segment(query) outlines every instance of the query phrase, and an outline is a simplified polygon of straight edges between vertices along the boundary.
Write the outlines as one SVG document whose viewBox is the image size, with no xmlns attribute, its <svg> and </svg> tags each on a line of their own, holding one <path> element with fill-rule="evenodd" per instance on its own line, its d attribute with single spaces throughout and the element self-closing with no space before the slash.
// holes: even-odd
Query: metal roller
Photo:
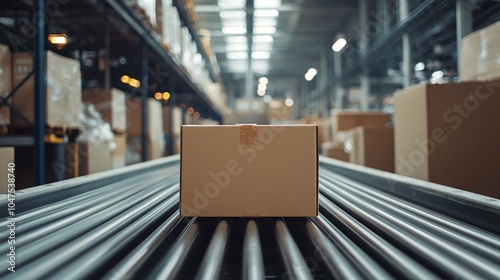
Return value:
<svg viewBox="0 0 500 280">
<path fill-rule="evenodd" d="M 220 277 L 220 272 L 223 262 L 224 254 L 228 237 L 228 223 L 223 219 L 218 225 L 214 233 L 208 248 L 206 252 L 197 274 L 196 279 L 204 280 L 219 279 Z"/>
<path fill-rule="evenodd" d="M 244 253 L 243 272 L 243 279 L 248 280 L 259 280 L 265 278 L 264 265 L 258 228 L 254 220 L 250 220 L 247 224 L 246 228 L 243 255 Z"/>
</svg>

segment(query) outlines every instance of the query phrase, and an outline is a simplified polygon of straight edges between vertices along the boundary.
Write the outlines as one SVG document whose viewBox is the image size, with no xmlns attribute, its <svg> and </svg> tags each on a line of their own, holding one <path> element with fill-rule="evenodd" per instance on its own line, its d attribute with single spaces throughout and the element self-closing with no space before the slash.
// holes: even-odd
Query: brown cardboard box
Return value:
<svg viewBox="0 0 500 280">
<path fill-rule="evenodd" d="M 328 118 L 324 118 L 308 117 L 303 120 L 306 124 L 313 124 L 318 126 L 318 145 L 320 148 L 323 143 L 330 142 L 331 138 L 331 130 L 330 132 L 331 126 L 331 120 Z"/>
<path fill-rule="evenodd" d="M 500 198 L 500 173 L 497 169 L 500 165 L 500 132 L 498 119 L 500 118 L 500 82 L 466 82 L 457 84 L 429 85 L 416 85 L 395 94 L 395 169 L 396 173 L 490 196 Z"/>
<path fill-rule="evenodd" d="M 82 92 L 82 99 L 84 102 L 88 102 L 94 105 L 97 111 L 101 113 L 103 120 L 109 123 L 114 131 L 119 132 L 126 132 L 127 124 L 126 114 L 125 93 L 117 89 L 111 88 L 106 89 L 87 89 Z"/>
<path fill-rule="evenodd" d="M 460 57 L 460 76 L 462 81 L 471 81 L 475 80 L 488 81 L 500 80 L 500 21 L 499 21 L 464 37 L 462 41 Z"/>
<path fill-rule="evenodd" d="M 349 154 L 345 152 L 345 150 L 343 144 L 327 142 L 328 143 L 324 143 L 321 147 L 323 157 L 324 156 L 335 159 L 348 162 L 349 160 Z"/>
<path fill-rule="evenodd" d="M 14 148 L 12 147 L 0 147 L 0 163 L 2 167 L 0 171 L 0 194 L 5 193 L 7 193 L 8 189 L 8 184 L 9 174 L 15 174 L 9 172 L 9 163 L 15 163 L 14 160 Z"/>
<path fill-rule="evenodd" d="M 284 120 L 293 118 L 293 114 L 292 107 L 288 107 L 285 103 L 285 99 L 273 99 L 269 104 L 267 112 L 268 119 L 273 119 Z"/>
<path fill-rule="evenodd" d="M 124 135 L 115 135 L 114 141 L 116 145 L 116 148 L 112 151 L 112 155 L 113 169 L 125 166 L 126 148 L 126 136 Z"/>
<path fill-rule="evenodd" d="M 127 113 L 127 136 L 140 136 L 142 133 L 142 101 L 138 98 L 133 99 L 126 99 Z M 163 127 L 162 108 L 162 103 L 152 98 L 148 98 L 147 101 L 148 110 L 147 111 L 147 119 L 148 127 L 147 131 L 148 135 L 154 135 L 155 138 L 158 135 L 163 135 Z"/>
<path fill-rule="evenodd" d="M 48 50 L 45 55 L 46 63 L 46 67 L 45 71 L 46 77 L 46 110 L 45 121 L 48 126 L 62 126 L 72 128 L 76 128 L 81 126 L 80 119 L 80 115 L 82 103 L 80 64 L 78 60 L 67 58 L 54 53 Z M 26 116 L 30 121 L 34 121 L 34 79 L 32 76 L 18 91 L 12 98 L 12 105 Z M 33 60 L 31 53 L 14 53 L 12 67 L 13 85 L 16 86 L 29 74 L 32 69 Z M 11 114 L 11 121 L 13 126 L 24 127 L 29 126 L 23 119 L 16 114 Z"/>
<path fill-rule="evenodd" d="M 282 216 L 316 216 L 318 211 L 318 168 L 317 127 L 312 125 L 276 126 L 236 125 L 232 126 L 182 126 L 181 165 L 181 216 L 257 217 Z"/>
<path fill-rule="evenodd" d="M 390 116 L 386 113 L 382 111 L 370 110 L 345 110 L 333 109 L 332 112 L 332 120 L 333 142 L 337 143 L 341 143 L 345 142 L 348 138 L 348 132 L 349 130 L 359 126 L 370 128 L 379 127 L 386 127 L 390 120 Z"/>
<path fill-rule="evenodd" d="M 175 135 L 180 135 L 180 133 L 182 122 L 182 110 L 177 107 L 167 106 L 162 108 L 163 122 L 163 131 L 166 133 L 172 133 Z"/>
<path fill-rule="evenodd" d="M 165 142 L 163 138 L 153 138 L 147 137 L 146 141 L 148 146 L 148 156 L 147 160 L 157 159 L 164 156 Z M 140 137 L 127 137 L 127 147 L 131 153 L 135 154 L 137 161 L 133 161 L 131 162 L 127 160 L 127 164 L 136 163 L 140 161 L 141 159 L 142 148 L 141 141 Z"/>
<path fill-rule="evenodd" d="M 9 47 L 0 44 L 0 96 L 5 97 L 9 94 L 12 88 L 11 85 L 12 81 L 11 74 L 11 55 Z M 9 106 L 5 105 L 0 108 L 0 127 L 6 126 L 10 125 L 10 111 Z M 9 104 L 11 101 L 9 99 Z"/>
<path fill-rule="evenodd" d="M 80 152 L 79 152 L 82 158 L 79 175 L 81 176 L 109 170 L 113 168 L 112 153 L 108 143 L 103 141 L 101 142 L 82 142 L 79 146 Z"/>
<path fill-rule="evenodd" d="M 373 168 L 390 172 L 394 172 L 394 128 L 372 128 L 358 127 L 350 130 L 350 137 L 348 141 L 348 145 L 351 149 L 349 152 L 349 162 Z"/>
</svg>

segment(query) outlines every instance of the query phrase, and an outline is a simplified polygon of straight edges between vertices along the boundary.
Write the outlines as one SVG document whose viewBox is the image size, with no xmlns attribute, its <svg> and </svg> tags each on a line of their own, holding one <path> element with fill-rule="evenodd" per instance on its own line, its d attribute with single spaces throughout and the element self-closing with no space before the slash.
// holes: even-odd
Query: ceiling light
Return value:
<svg viewBox="0 0 500 280">
<path fill-rule="evenodd" d="M 222 9 L 236 9 L 245 7 L 246 1 L 244 0 L 218 0 L 218 6 Z"/>
<path fill-rule="evenodd" d="M 254 43 L 252 47 L 253 50 L 256 51 L 271 51 L 272 49 L 272 43 Z"/>
<path fill-rule="evenodd" d="M 222 32 L 225 34 L 245 34 L 247 32 L 246 27 L 230 26 L 232 27 L 224 27 L 222 28 Z"/>
<path fill-rule="evenodd" d="M 289 107 L 293 106 L 294 103 L 293 99 L 289 98 L 288 97 L 285 101 L 285 105 Z"/>
<path fill-rule="evenodd" d="M 226 55 L 227 58 L 231 60 L 242 59 L 246 59 L 248 54 L 246 53 L 248 52 L 228 52 Z"/>
<path fill-rule="evenodd" d="M 422 62 L 420 62 L 416 64 L 415 67 L 415 71 L 423 71 L 425 68 L 425 64 Z"/>
<path fill-rule="evenodd" d="M 240 26 L 246 27 L 246 20 L 244 19 L 235 19 L 229 18 L 231 19 L 221 19 L 223 27 L 224 26 L 231 27 L 236 26 Z"/>
<path fill-rule="evenodd" d="M 48 37 L 48 39 L 51 44 L 58 45 L 66 45 L 68 42 L 67 36 L 64 34 L 49 34 Z"/>
<path fill-rule="evenodd" d="M 444 77 L 444 75 L 443 71 L 436 71 L 432 73 L 432 78 L 436 78 L 439 79 Z"/>
<path fill-rule="evenodd" d="M 315 77 L 310 74 L 310 73 L 306 73 L 305 76 L 304 76 L 307 81 L 310 81 Z"/>
<path fill-rule="evenodd" d="M 342 38 L 339 38 L 332 46 L 332 50 L 335 52 L 340 52 L 344 47 L 347 43 L 346 39 Z"/>
<path fill-rule="evenodd" d="M 226 51 L 230 52 L 233 51 L 246 51 L 247 49 L 247 44 L 230 44 L 226 45 Z"/>
<path fill-rule="evenodd" d="M 272 43 L 274 39 L 273 38 L 271 35 L 262 35 L 258 36 L 253 36 L 253 42 L 260 43 Z"/>
<path fill-rule="evenodd" d="M 254 27 L 253 32 L 254 30 L 254 34 L 272 34 L 276 33 L 276 27 L 268 26 L 266 27 Z"/>
<path fill-rule="evenodd" d="M 254 7 L 257 8 L 278 8 L 281 6 L 282 2 L 281 0 L 255 0 L 254 3 Z"/>
<path fill-rule="evenodd" d="M 279 15 L 279 11 L 275 9 L 258 9 L 254 11 L 254 17 L 278 17 Z"/>
<path fill-rule="evenodd" d="M 170 93 L 168 92 L 164 92 L 162 96 L 164 100 L 168 100 L 170 97 Z"/>
<path fill-rule="evenodd" d="M 130 81 L 130 77 L 127 75 L 123 75 L 121 78 L 121 82 L 124 83 L 128 83 Z"/>
<path fill-rule="evenodd" d="M 317 74 L 317 70 L 314 68 L 310 68 L 307 73 L 308 73 L 313 77 Z"/>
<path fill-rule="evenodd" d="M 187 111 L 187 113 L 191 115 L 192 114 L 194 113 L 194 108 L 192 107 L 188 107 L 186 111 Z"/>
<path fill-rule="evenodd" d="M 260 79 L 258 80 L 260 84 L 262 84 L 267 85 L 268 83 L 268 79 L 265 77 L 260 77 L 262 78 L 258 78 Z"/>
<path fill-rule="evenodd" d="M 227 36 L 226 38 L 225 36 L 225 41 L 228 43 L 247 43 L 247 38 L 244 36 Z"/>
<path fill-rule="evenodd" d="M 157 100 L 161 100 L 162 98 L 162 93 L 158 92 L 156 92 L 154 96 L 155 99 Z"/>
<path fill-rule="evenodd" d="M 257 93 L 259 96 L 264 96 L 266 93 L 266 91 L 264 90 L 258 90 Z"/>
<path fill-rule="evenodd" d="M 255 59 L 269 59 L 271 54 L 269 53 L 271 52 L 252 52 L 252 58 Z"/>
<path fill-rule="evenodd" d="M 267 90 L 267 86 L 264 84 L 259 84 L 258 86 L 258 90 L 265 91 Z"/>
<path fill-rule="evenodd" d="M 195 119 L 199 119 L 200 115 L 199 112 L 194 112 L 193 115 L 194 120 Z"/>
<path fill-rule="evenodd" d="M 255 26 L 276 26 L 277 24 L 277 19 L 275 18 L 255 18 L 253 24 Z"/>
<path fill-rule="evenodd" d="M 222 11 L 219 13 L 220 17 L 224 19 L 229 18 L 237 18 L 242 19 L 246 17 L 246 12 L 242 10 L 237 10 L 239 11 Z"/>
</svg>

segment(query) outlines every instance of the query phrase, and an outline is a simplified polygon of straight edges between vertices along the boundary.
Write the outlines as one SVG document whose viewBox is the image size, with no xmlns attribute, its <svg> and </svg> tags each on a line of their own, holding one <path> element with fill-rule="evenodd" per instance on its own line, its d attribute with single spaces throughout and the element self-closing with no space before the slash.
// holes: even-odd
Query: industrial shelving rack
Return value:
<svg viewBox="0 0 500 280">
<path fill-rule="evenodd" d="M 211 101 L 202 89 L 194 83 L 188 72 L 181 66 L 179 60 L 170 54 L 162 45 L 159 38 L 144 24 L 144 20 L 129 6 L 122 0 L 21 0 L 3 4 L 0 10 L 0 16 L 15 18 L 15 28 L 10 28 L 0 23 L 0 27 L 6 34 L 11 48 L 19 49 L 15 42 L 23 42 L 23 51 L 30 50 L 34 58 L 33 70 L 28 77 L 33 76 L 35 81 L 35 116 L 33 126 L 33 136 L 4 135 L 0 136 L 0 146 L 32 146 L 34 150 L 34 176 L 36 186 L 46 183 L 45 173 L 46 166 L 45 143 L 52 143 L 46 140 L 44 119 L 45 113 L 45 96 L 44 52 L 54 47 L 47 43 L 47 35 L 55 30 L 67 30 L 75 35 L 70 37 L 67 49 L 80 50 L 87 48 L 104 48 L 106 62 L 110 57 L 110 52 L 126 53 L 134 67 L 127 69 L 138 77 L 141 85 L 138 89 L 126 88 L 118 82 L 120 71 L 110 74 L 110 66 L 107 62 L 104 80 L 104 87 L 115 87 L 144 100 L 154 95 L 153 84 L 169 90 L 171 98 L 164 106 L 172 106 L 183 103 L 188 103 L 196 107 L 201 115 L 222 121 L 222 113 Z M 187 26 L 198 49 L 205 61 L 212 81 L 222 84 L 220 76 L 204 49 L 193 25 L 190 21 L 182 0 L 174 0 L 173 4 L 177 9 L 183 26 Z M 146 116 L 147 102 L 142 102 L 142 134 L 141 139 L 143 160 L 147 159 L 147 120 Z M 19 22 L 18 18 L 29 19 L 28 26 L 33 29 L 29 36 L 22 36 L 23 24 Z M 9 106 L 9 100 L 23 83 L 14 86 L 8 96 L 0 100 L 0 106 Z M 165 77 L 158 78 L 151 66 L 154 65 Z M 59 148 L 58 159 L 64 163 L 64 153 Z M 60 144 L 68 141 L 65 139 L 51 144 Z"/>
</svg>

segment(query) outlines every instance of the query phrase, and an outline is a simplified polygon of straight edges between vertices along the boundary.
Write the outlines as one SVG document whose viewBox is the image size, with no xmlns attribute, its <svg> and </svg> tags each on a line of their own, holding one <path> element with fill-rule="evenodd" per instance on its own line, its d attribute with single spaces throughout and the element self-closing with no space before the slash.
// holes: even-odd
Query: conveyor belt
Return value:
<svg viewBox="0 0 500 280">
<path fill-rule="evenodd" d="M 179 167 L 178 156 L 163 159 L 22 191 L 16 194 L 15 253 L 15 273 L 8 271 L 7 255 L 10 251 L 6 197 L 2 197 L 1 205 L 0 236 L 6 237 L 0 243 L 0 252 L 4 257 L 0 279 L 262 279 L 266 278 L 291 279 L 500 279 L 500 208 L 498 200 L 327 159 L 320 158 L 320 213 L 318 217 L 306 218 L 181 218 L 178 211 L 178 189 Z"/>
</svg>

